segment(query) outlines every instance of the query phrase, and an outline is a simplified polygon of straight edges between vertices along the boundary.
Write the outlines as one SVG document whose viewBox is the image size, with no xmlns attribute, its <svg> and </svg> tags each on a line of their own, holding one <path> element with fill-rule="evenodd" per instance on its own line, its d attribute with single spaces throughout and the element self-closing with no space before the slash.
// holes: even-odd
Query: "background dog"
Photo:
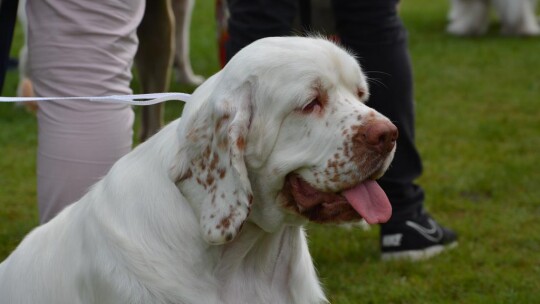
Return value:
<svg viewBox="0 0 540 304">
<path fill-rule="evenodd" d="M 139 39 L 139 48 L 135 60 L 141 86 L 142 93 L 150 93 L 167 92 L 169 88 L 171 69 L 173 69 L 176 80 L 180 83 L 196 86 L 200 85 L 204 80 L 203 76 L 197 75 L 193 72 L 189 55 L 189 48 L 191 17 L 194 4 L 194 0 L 155 0 L 146 2 L 145 14 L 137 31 Z M 163 103 L 150 106 L 146 106 L 141 109 L 141 126 L 139 134 L 140 141 L 144 141 L 157 132 L 163 125 Z"/>
<path fill-rule="evenodd" d="M 489 25 L 490 13 L 490 7 L 494 8 L 501 22 L 501 33 L 507 35 L 532 36 L 540 35 L 540 27 L 537 19 L 535 15 L 536 5 L 536 0 L 451 0 L 451 9 L 449 15 L 449 23 L 446 30 L 451 34 L 460 36 L 469 35 L 483 35 L 487 30 Z"/>
</svg>

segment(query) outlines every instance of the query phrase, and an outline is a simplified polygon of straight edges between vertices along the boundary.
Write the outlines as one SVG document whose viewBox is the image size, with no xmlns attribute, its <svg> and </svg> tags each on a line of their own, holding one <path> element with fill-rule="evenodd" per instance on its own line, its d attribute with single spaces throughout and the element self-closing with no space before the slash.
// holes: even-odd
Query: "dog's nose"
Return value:
<svg viewBox="0 0 540 304">
<path fill-rule="evenodd" d="M 369 125 L 368 125 L 363 134 L 364 139 L 367 146 L 371 149 L 377 152 L 382 153 L 387 153 L 391 151 L 394 147 L 396 143 L 398 136 L 398 130 L 395 125 L 388 121 L 381 121 L 377 122 L 373 122 Z"/>
</svg>

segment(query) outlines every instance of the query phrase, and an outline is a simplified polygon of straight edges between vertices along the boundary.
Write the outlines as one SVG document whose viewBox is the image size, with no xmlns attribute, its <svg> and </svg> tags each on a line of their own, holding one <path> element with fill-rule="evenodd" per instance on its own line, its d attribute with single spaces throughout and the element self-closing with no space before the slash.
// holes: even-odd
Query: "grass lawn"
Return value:
<svg viewBox="0 0 540 304">
<path fill-rule="evenodd" d="M 540 303 L 540 169 L 540 38 L 511 38 L 499 36 L 495 23 L 488 35 L 480 38 L 454 38 L 444 33 L 447 1 L 408 0 L 401 4 L 401 13 L 410 33 L 410 43 L 415 75 L 415 91 L 417 111 L 417 143 L 424 160 L 425 172 L 418 182 L 426 189 L 428 209 L 437 219 L 456 230 L 460 234 L 459 247 L 425 262 L 380 262 L 378 247 L 378 230 L 375 226 L 370 232 L 312 225 L 308 227 L 312 254 L 330 299 L 335 303 Z M 0 104 L 0 260 L 9 254 L 27 232 L 37 225 L 35 161 L 37 128 L 34 116 L 10 104 Z M 198 0 L 192 30 L 192 59 L 195 71 L 208 77 L 218 70 L 213 0 Z M 10 72 L 3 95 L 14 95 L 17 79 L 17 72 Z M 167 105 L 167 117 L 170 121 L 181 113 L 181 107 L 175 103 Z M 20 46 L 21 35 L 19 31 L 13 53 L 15 57 Z M 188 91 L 193 88 L 173 86 L 170 91 Z"/>
</svg>

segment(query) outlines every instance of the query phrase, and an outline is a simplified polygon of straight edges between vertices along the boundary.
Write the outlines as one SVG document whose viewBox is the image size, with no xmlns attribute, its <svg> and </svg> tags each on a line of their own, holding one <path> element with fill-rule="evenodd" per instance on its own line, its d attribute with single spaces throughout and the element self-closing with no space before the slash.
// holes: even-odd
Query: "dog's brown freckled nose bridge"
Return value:
<svg viewBox="0 0 540 304">
<path fill-rule="evenodd" d="M 389 153 L 394 147 L 396 143 L 398 136 L 398 130 L 395 125 L 388 121 L 373 121 L 368 124 L 362 128 L 360 128 L 359 132 L 354 138 L 354 140 L 362 141 L 366 144 L 367 148 L 380 153 Z"/>
</svg>

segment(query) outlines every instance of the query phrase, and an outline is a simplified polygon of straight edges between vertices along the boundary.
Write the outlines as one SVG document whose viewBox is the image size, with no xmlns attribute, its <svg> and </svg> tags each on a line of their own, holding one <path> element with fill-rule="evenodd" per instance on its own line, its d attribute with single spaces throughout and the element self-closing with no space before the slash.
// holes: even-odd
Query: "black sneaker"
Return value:
<svg viewBox="0 0 540 304">
<path fill-rule="evenodd" d="M 451 230 L 441 226 L 427 213 L 422 213 L 419 217 L 403 222 L 393 223 L 389 223 L 381 225 L 380 241 L 383 260 L 409 259 L 414 261 L 427 259 L 447 249 L 453 248 L 457 246 L 457 234 Z"/>
</svg>

